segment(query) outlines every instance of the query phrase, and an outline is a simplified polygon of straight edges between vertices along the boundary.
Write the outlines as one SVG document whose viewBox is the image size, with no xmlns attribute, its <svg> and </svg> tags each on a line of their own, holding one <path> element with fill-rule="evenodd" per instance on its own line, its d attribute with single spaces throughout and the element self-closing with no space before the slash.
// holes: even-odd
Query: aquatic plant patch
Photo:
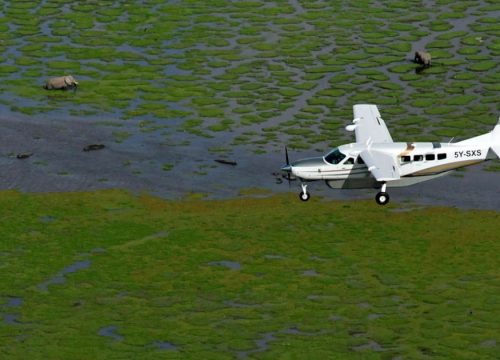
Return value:
<svg viewBox="0 0 500 360">
<path fill-rule="evenodd" d="M 404 103 L 408 115 L 420 114 L 420 108 L 412 105 L 413 95 L 424 88 L 438 98 L 458 93 L 457 83 L 470 78 L 469 93 L 485 91 L 493 125 L 497 107 L 493 99 L 499 88 L 493 81 L 484 86 L 472 73 L 491 78 L 497 72 L 498 40 L 498 6 L 484 0 L 473 4 L 467 1 L 439 2 L 432 7 L 418 7 L 396 0 L 373 6 L 366 2 L 272 2 L 258 1 L 202 3 L 119 2 L 110 6 L 81 2 L 40 0 L 31 2 L 7 1 L 1 6 L 0 32 L 2 59 L 0 70 L 3 110 L 37 115 L 37 109 L 44 109 L 50 115 L 63 118 L 74 115 L 97 114 L 126 119 L 152 119 L 182 127 L 179 117 L 188 122 L 190 116 L 202 120 L 196 133 L 201 134 L 228 115 L 235 123 L 221 131 L 232 130 L 237 137 L 257 123 L 247 119 L 260 119 L 263 127 L 272 127 L 299 114 L 305 100 L 310 104 L 328 103 L 322 96 L 335 96 L 334 105 L 350 110 L 353 101 L 376 102 L 398 121 L 404 116 L 397 108 Z M 71 72 L 82 83 L 76 96 L 61 95 L 65 101 L 54 106 L 40 87 L 47 77 Z M 433 66 L 423 69 L 411 62 L 417 46 L 432 52 Z M 189 116 L 176 116 L 168 110 L 146 108 L 141 105 L 151 102 L 173 103 Z M 460 113 L 473 105 L 469 103 L 454 103 L 451 112 Z M 321 94 L 327 81 L 342 93 Z M 316 128 L 330 115 L 326 112 L 316 112 Z M 374 86 L 385 91 L 380 97 L 363 91 Z M 217 99 L 217 109 L 207 108 L 206 99 Z M 270 141 L 274 144 L 292 139 L 285 134 Z M 270 109 L 266 101 L 275 101 L 275 109 Z M 265 98 L 269 94 L 279 95 L 274 99 Z M 439 125 L 440 119 L 433 116 L 432 121 Z M 350 115 L 336 121 L 349 121 Z M 421 83 L 433 84 L 425 87 Z"/>
</svg>

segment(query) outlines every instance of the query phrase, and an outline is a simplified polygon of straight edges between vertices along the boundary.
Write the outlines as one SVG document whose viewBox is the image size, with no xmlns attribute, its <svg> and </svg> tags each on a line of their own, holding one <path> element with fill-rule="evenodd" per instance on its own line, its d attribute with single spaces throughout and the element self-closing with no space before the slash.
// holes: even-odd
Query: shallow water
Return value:
<svg viewBox="0 0 500 360">
<path fill-rule="evenodd" d="M 372 340 L 370 340 L 365 344 L 357 346 L 353 346 L 352 349 L 353 351 L 358 352 L 364 351 L 369 349 L 376 352 L 384 351 L 385 350 L 381 345 L 376 342 Z"/>
<path fill-rule="evenodd" d="M 38 289 L 44 291 L 48 291 L 50 285 L 54 285 L 61 284 L 65 283 L 66 279 L 65 276 L 72 273 L 88 268 L 91 264 L 91 260 L 81 260 L 83 261 L 78 261 L 64 268 L 53 277 L 50 279 L 38 285 Z"/>
<path fill-rule="evenodd" d="M 19 307 L 23 305 L 23 299 L 18 297 L 12 297 L 11 299 L 10 297 L 5 305 L 7 307 Z"/>
<path fill-rule="evenodd" d="M 303 276 L 307 276 L 314 277 L 320 275 L 313 269 L 309 270 L 307 270 L 302 273 Z"/>
<path fill-rule="evenodd" d="M 184 138 L 190 141 L 189 146 L 176 145 L 170 146 L 155 135 L 138 133 L 131 142 L 115 143 L 113 133 L 114 129 L 104 125 L 88 127 L 85 120 L 66 122 L 47 120 L 40 123 L 25 116 L 2 120 L 5 139 L 0 144 L 0 160 L 3 170 L 0 174 L 0 183 L 3 189 L 17 189 L 28 192 L 77 191 L 107 188 L 123 188 L 135 191 L 147 191 L 165 198 L 181 198 L 190 193 L 206 193 L 209 198 L 224 198 L 237 196 L 242 189 L 254 187 L 266 189 L 272 193 L 281 192 L 299 192 L 299 182 L 277 184 L 275 174 L 284 163 L 284 149 L 271 150 L 266 154 L 252 154 L 247 146 L 231 147 L 231 157 L 238 162 L 238 166 L 228 166 L 214 162 L 222 156 L 206 150 L 224 143 L 224 134 L 220 138 L 195 140 L 193 136 L 184 134 Z M 449 176 L 404 188 L 390 189 L 391 201 L 401 203 L 408 201 L 424 205 L 439 205 L 500 210 L 500 189 L 496 186 L 498 173 L 482 171 L 484 164 L 467 168 L 462 177 Z M 347 200 L 370 199 L 376 195 L 374 190 L 330 190 L 321 182 L 311 183 L 308 189 L 313 197 L 322 197 Z M 290 161 L 317 155 L 314 151 L 290 151 Z M 86 153 L 82 151 L 83 147 L 93 143 L 105 143 L 106 149 Z M 27 151 L 35 153 L 29 159 L 21 160 L 5 155 Z M 162 168 L 164 163 L 174 164 L 172 170 L 166 172 Z"/>
<path fill-rule="evenodd" d="M 274 333 L 270 332 L 268 333 L 264 333 L 261 338 L 255 340 L 256 348 L 252 350 L 246 351 L 241 351 L 236 353 L 237 358 L 240 359 L 247 359 L 251 354 L 256 353 L 265 352 L 269 347 L 269 343 L 275 341 L 276 339 L 274 335 L 276 334 Z"/>
<path fill-rule="evenodd" d="M 220 266 L 225 267 L 232 270 L 240 270 L 241 268 L 241 264 L 238 262 L 224 260 L 222 261 L 218 261 L 210 262 L 209 265 L 212 266 Z"/>
<path fill-rule="evenodd" d="M 20 315 L 16 313 L 4 313 L 3 315 L 4 323 L 10 325 L 18 325 L 22 323 L 19 320 Z M 22 306 L 24 302 L 23 298 L 17 297 L 10 297 L 7 301 L 4 306 L 10 309 L 14 308 L 18 308 Z"/>
<path fill-rule="evenodd" d="M 118 329 L 118 327 L 113 325 L 109 325 L 111 326 L 106 326 L 99 329 L 98 334 L 100 336 L 108 337 L 114 340 L 115 341 L 122 341 L 124 337 L 116 332 Z"/>
<path fill-rule="evenodd" d="M 6 313 L 4 314 L 3 315 L 4 319 L 4 323 L 8 325 L 19 325 L 22 323 L 17 319 L 19 318 L 19 314 L 14 314 Z"/>
<path fill-rule="evenodd" d="M 169 342 L 161 341 L 156 341 L 151 345 L 161 350 L 170 350 L 168 351 L 178 350 L 178 347 L 175 345 Z"/>
</svg>

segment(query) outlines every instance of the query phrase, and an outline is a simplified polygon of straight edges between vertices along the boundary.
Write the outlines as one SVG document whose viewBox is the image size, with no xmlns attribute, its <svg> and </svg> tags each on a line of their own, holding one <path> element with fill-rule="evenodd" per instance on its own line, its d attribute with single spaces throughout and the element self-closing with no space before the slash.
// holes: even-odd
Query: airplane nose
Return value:
<svg viewBox="0 0 500 360">
<path fill-rule="evenodd" d="M 291 165 L 286 165 L 282 167 L 281 170 L 287 172 L 289 172 L 290 173 L 292 169 Z"/>
</svg>

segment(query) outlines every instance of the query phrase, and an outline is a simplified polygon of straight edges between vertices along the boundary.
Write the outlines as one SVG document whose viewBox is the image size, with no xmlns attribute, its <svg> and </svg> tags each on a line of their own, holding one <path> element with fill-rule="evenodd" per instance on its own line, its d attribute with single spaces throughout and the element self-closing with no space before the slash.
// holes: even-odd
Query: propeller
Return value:
<svg viewBox="0 0 500 360">
<path fill-rule="evenodd" d="M 289 186 L 290 188 L 291 182 L 291 169 L 287 147 L 285 145 L 285 152 L 286 164 L 283 168 L 282 166 L 282 171 L 285 171 L 286 173 L 286 177 L 288 181 Z"/>
</svg>

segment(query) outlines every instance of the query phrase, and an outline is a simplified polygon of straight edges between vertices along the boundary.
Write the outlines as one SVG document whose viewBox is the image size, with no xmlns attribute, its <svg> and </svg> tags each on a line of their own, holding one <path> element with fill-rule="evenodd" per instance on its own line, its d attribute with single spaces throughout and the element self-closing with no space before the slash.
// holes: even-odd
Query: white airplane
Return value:
<svg viewBox="0 0 500 360">
<path fill-rule="evenodd" d="M 356 142 L 340 146 L 332 150 L 324 156 L 299 160 L 290 164 L 286 148 L 286 165 L 282 167 L 282 171 L 286 172 L 289 180 L 291 174 L 302 181 L 300 199 L 305 202 L 310 198 L 306 182 L 318 180 L 324 180 L 329 187 L 335 189 L 350 189 L 371 188 L 380 189 L 375 198 L 377 203 L 381 205 L 387 204 L 390 198 L 386 187 L 401 187 L 411 185 L 446 175 L 456 169 L 500 157 L 500 120 L 491 132 L 456 143 L 414 143 L 394 142 L 376 105 L 364 104 L 353 105 L 354 118 L 353 123 L 347 126 L 346 130 L 355 132 Z"/>
</svg>

